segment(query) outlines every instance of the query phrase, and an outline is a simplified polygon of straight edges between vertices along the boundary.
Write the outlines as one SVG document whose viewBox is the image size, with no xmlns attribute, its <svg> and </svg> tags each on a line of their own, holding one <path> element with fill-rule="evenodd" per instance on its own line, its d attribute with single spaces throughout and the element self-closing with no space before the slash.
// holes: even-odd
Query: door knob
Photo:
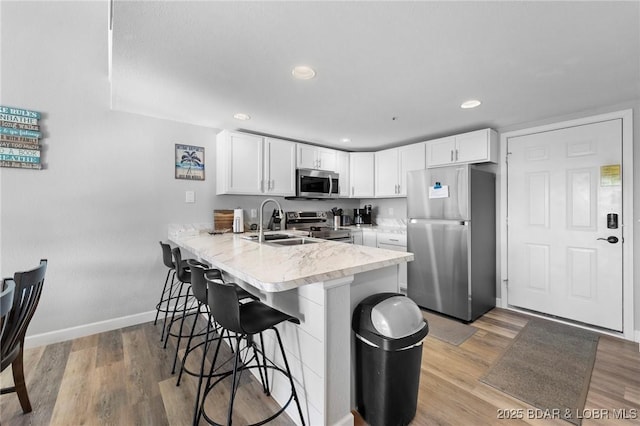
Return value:
<svg viewBox="0 0 640 426">
<path fill-rule="evenodd" d="M 606 238 L 599 238 L 596 240 L 604 240 L 612 244 L 614 244 L 618 242 L 620 240 L 616 237 L 614 236 L 610 236 Z"/>
</svg>

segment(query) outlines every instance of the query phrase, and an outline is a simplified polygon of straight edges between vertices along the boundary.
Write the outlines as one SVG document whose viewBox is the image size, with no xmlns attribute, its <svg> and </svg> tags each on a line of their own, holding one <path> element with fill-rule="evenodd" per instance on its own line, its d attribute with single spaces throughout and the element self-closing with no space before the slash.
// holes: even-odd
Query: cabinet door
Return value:
<svg viewBox="0 0 640 426">
<path fill-rule="evenodd" d="M 375 197 L 398 197 L 398 177 L 399 173 L 398 168 L 398 148 L 375 152 Z"/>
<path fill-rule="evenodd" d="M 297 167 L 299 168 L 314 169 L 318 168 L 317 155 L 317 147 L 300 143 L 297 143 Z"/>
<path fill-rule="evenodd" d="M 472 132 L 471 132 L 456 136 L 456 149 L 454 157 L 454 161 L 462 163 L 487 161 L 489 152 L 488 149 L 488 129 Z"/>
<path fill-rule="evenodd" d="M 342 151 L 337 151 L 336 153 L 337 171 L 339 175 L 339 183 L 340 187 L 339 196 L 342 198 L 349 197 L 350 193 L 350 187 L 349 164 L 349 153 Z"/>
<path fill-rule="evenodd" d="M 359 245 L 363 245 L 363 232 L 361 231 L 352 231 L 351 233 L 353 240 L 353 244 Z"/>
<path fill-rule="evenodd" d="M 422 170 L 426 168 L 426 143 L 419 143 L 398 148 L 399 170 L 398 195 L 406 197 L 406 190 L 407 172 L 418 170 Z"/>
<path fill-rule="evenodd" d="M 374 197 L 374 153 L 370 152 L 365 153 L 350 153 L 350 178 L 351 192 L 350 196 L 353 198 L 369 197 L 370 198 Z"/>
<path fill-rule="evenodd" d="M 336 150 L 324 148 L 317 148 L 317 158 L 318 164 L 317 168 L 324 170 L 333 171 L 337 171 L 337 163 Z"/>
<path fill-rule="evenodd" d="M 429 167 L 450 164 L 454 162 L 455 137 L 452 136 L 427 142 L 427 163 Z"/>
<path fill-rule="evenodd" d="M 362 233 L 363 237 L 363 245 L 371 247 L 377 247 L 377 239 L 376 232 L 367 231 L 363 231 Z"/>
<path fill-rule="evenodd" d="M 262 193 L 263 166 L 263 138 L 258 136 L 224 131 L 218 135 L 217 140 L 218 148 L 217 169 L 217 179 L 222 179 L 217 188 L 217 194 L 239 194 L 254 195 Z"/>
<path fill-rule="evenodd" d="M 265 138 L 264 145 L 264 162 L 265 172 L 263 188 L 269 195 L 288 196 L 295 196 L 295 177 L 296 155 L 296 144 L 292 142 L 270 138 Z"/>
</svg>

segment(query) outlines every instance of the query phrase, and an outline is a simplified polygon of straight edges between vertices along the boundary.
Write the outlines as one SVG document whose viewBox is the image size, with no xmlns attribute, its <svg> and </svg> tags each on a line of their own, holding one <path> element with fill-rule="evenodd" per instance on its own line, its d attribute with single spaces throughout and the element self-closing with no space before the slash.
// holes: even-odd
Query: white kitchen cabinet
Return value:
<svg viewBox="0 0 640 426">
<path fill-rule="evenodd" d="M 370 198 L 374 197 L 374 152 L 352 152 L 350 155 L 349 171 L 350 175 L 350 197 L 355 198 L 362 198 L 366 197 Z"/>
<path fill-rule="evenodd" d="M 301 143 L 297 143 L 297 168 L 316 169 L 332 171 L 337 171 L 337 167 L 336 150 Z"/>
<path fill-rule="evenodd" d="M 363 231 L 361 230 L 351 230 L 352 240 L 353 238 L 353 244 L 359 245 L 363 245 Z"/>
<path fill-rule="evenodd" d="M 377 233 L 374 231 L 362 231 L 363 241 L 363 245 L 366 246 L 373 247 L 377 247 Z"/>
<path fill-rule="evenodd" d="M 265 138 L 263 146 L 264 148 L 264 159 L 263 163 L 264 171 L 263 193 L 276 196 L 295 196 L 296 192 L 295 170 L 296 158 L 296 144 L 292 142 L 271 138 Z"/>
<path fill-rule="evenodd" d="M 350 156 L 348 152 L 342 151 L 336 151 L 336 160 L 337 164 L 336 171 L 339 175 L 339 196 L 342 198 L 348 198 L 350 195 L 350 176 L 349 170 Z"/>
<path fill-rule="evenodd" d="M 295 143 L 261 136 L 236 132 L 224 131 L 218 134 L 216 142 L 217 155 L 216 164 L 216 194 L 222 194 L 291 196 L 295 196 Z"/>
<path fill-rule="evenodd" d="M 491 129 L 480 130 L 433 140 L 427 142 L 427 167 L 436 167 L 454 164 L 473 163 L 491 162 L 496 163 L 498 159 L 497 156 L 498 140 L 496 131 Z"/>
<path fill-rule="evenodd" d="M 407 172 L 417 170 L 422 170 L 426 168 L 425 143 L 418 143 L 401 147 L 375 152 L 375 194 L 376 198 L 406 197 L 406 186 Z"/>
<path fill-rule="evenodd" d="M 406 235 L 394 233 L 378 232 L 377 235 L 377 247 L 379 248 L 397 251 L 406 252 L 407 248 Z M 399 285 L 401 292 L 406 294 L 407 282 L 407 263 L 404 262 L 399 265 Z"/>
</svg>

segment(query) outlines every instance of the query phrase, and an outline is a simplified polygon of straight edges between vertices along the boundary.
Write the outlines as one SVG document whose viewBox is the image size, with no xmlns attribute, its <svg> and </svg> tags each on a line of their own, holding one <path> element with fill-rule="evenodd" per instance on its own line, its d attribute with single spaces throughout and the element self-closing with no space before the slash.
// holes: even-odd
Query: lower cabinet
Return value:
<svg viewBox="0 0 640 426">
<path fill-rule="evenodd" d="M 405 252 L 407 251 L 406 235 L 394 233 L 378 232 L 376 236 L 377 238 L 377 247 L 383 249 Z M 401 292 L 406 294 L 407 284 L 407 263 L 401 263 L 399 273 L 399 284 Z"/>
</svg>

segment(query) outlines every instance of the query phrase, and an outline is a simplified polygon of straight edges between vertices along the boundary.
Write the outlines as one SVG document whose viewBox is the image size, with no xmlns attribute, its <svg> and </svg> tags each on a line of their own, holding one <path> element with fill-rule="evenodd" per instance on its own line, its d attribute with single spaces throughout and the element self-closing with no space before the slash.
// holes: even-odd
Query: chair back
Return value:
<svg viewBox="0 0 640 426">
<path fill-rule="evenodd" d="M 169 268 L 172 269 L 176 268 L 175 267 L 172 257 L 172 253 L 170 245 L 162 242 L 163 241 L 159 241 L 160 245 L 162 249 L 163 259 L 164 265 Z"/>
<path fill-rule="evenodd" d="M 14 274 L 15 287 L 12 308 L 7 317 L 5 318 L 6 322 L 2 327 L 6 327 L 2 334 L 0 341 L 1 365 L 1 370 L 3 370 L 12 363 L 17 356 L 23 343 L 26 331 L 38 305 L 42 291 L 47 264 L 47 259 L 42 259 L 38 267 L 32 270 L 23 272 L 18 272 Z"/>
<path fill-rule="evenodd" d="M 205 269 L 200 262 L 192 260 L 186 260 L 191 272 L 191 287 L 194 297 L 202 304 L 208 304 L 207 291 L 207 280 L 222 280 L 222 273 L 217 269 Z"/>
<path fill-rule="evenodd" d="M 224 283 L 212 280 L 207 280 L 208 292 L 208 303 L 211 314 L 222 327 L 236 333 L 244 334 L 240 319 L 240 305 L 237 294 L 236 288 L 236 284 L 232 283 Z"/>
<path fill-rule="evenodd" d="M 181 256 L 181 252 L 179 247 L 175 247 L 170 251 L 172 252 L 177 275 L 179 280 L 183 282 L 190 283 L 191 277 L 190 270 L 185 269 Z"/>
<path fill-rule="evenodd" d="M 3 282 L 4 289 L 0 293 L 0 339 L 4 332 L 6 323 L 5 319 L 8 315 L 13 305 L 13 299 L 15 287 L 15 281 L 12 279 L 5 279 Z"/>
</svg>

